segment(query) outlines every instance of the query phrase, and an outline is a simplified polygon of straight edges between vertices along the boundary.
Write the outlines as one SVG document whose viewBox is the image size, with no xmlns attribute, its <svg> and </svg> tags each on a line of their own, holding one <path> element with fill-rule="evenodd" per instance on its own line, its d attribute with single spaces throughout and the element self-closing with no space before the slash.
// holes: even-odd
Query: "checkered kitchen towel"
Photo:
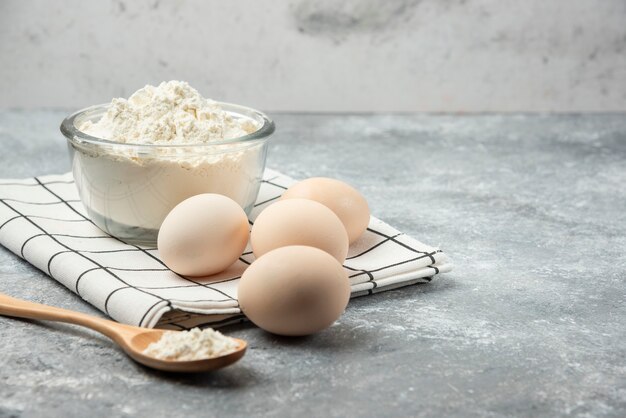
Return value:
<svg viewBox="0 0 626 418">
<path fill-rule="evenodd" d="M 209 324 L 213 326 L 243 320 L 237 299 L 237 286 L 241 274 L 254 258 L 249 247 L 236 263 L 226 271 L 208 278 L 184 277 L 169 270 L 160 260 L 156 249 L 127 244 L 104 233 L 89 220 L 78 196 L 71 173 L 18 180 L 0 180 L 0 243 L 56 280 L 117 321 L 140 326 L 182 329 Z M 349 274 L 352 287 L 352 296 L 359 296 L 417 283 L 429 282 L 437 274 L 450 271 L 451 265 L 442 251 L 418 242 L 372 216 L 368 230 L 350 249 L 344 266 Z M 252 221 L 268 205 L 275 201 L 294 180 L 268 168 L 265 173 L 256 205 L 250 217 Z"/>
</svg>

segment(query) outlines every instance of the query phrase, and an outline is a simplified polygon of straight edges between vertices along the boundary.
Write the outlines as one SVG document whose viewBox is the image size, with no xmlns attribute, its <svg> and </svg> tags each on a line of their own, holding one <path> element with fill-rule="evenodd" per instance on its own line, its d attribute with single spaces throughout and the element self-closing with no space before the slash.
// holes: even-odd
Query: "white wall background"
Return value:
<svg viewBox="0 0 626 418">
<path fill-rule="evenodd" d="M 59 0 L 0 0 L 0 108 L 80 107 L 108 101 L 112 96 L 126 96 L 146 84 L 172 79 L 185 79 L 208 97 L 245 104 L 271 111 L 434 111 L 463 112 L 502 111 L 626 111 L 626 0 L 302 0 L 280 1 L 123 0 L 111 1 Z"/>
</svg>

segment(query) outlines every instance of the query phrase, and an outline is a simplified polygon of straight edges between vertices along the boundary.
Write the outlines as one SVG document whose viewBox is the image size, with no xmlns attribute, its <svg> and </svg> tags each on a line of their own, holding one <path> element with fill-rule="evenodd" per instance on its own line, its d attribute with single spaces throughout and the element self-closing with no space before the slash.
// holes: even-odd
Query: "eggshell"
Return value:
<svg viewBox="0 0 626 418">
<path fill-rule="evenodd" d="M 326 206 L 330 209 L 337 215 L 344 225 L 348 234 L 350 243 L 352 243 L 360 237 L 369 225 L 370 216 L 370 212 L 368 204 L 365 198 L 355 189 L 346 183 L 335 179 L 318 177 L 307 179 L 296 184 L 289 188 L 283 195 L 281 199 L 302 198 L 316 201 Z"/>
<path fill-rule="evenodd" d="M 238 301 L 243 312 L 254 324 L 267 331 L 284 336 L 298 336 L 311 334 L 327 328 L 341 315 L 348 303 L 351 289 L 347 273 L 339 262 L 327 253 L 316 248 L 303 246 L 289 246 L 276 249 L 265 254 L 250 265 L 243 274 L 238 289 Z"/>
<path fill-rule="evenodd" d="M 242 253 L 247 243 L 249 235 L 249 228 L 247 218 L 242 208 L 233 200 L 225 196 L 217 194 L 200 194 L 187 199 L 176 206 L 167 216 L 161 226 L 158 236 L 158 248 L 160 257 L 169 268 L 179 274 L 193 276 L 204 276 L 221 272 L 235 262 Z"/>
<path fill-rule="evenodd" d="M 327 252 L 334 257 L 341 263 L 345 260 L 348 250 L 348 237 L 346 231 L 338 217 L 330 209 L 319 203 L 311 200 L 301 199 L 290 199 L 274 203 L 264 210 L 256 219 L 252 228 L 250 241 L 255 256 L 259 257 L 268 252 L 277 248 L 292 245 L 302 245 L 315 247 Z"/>
</svg>

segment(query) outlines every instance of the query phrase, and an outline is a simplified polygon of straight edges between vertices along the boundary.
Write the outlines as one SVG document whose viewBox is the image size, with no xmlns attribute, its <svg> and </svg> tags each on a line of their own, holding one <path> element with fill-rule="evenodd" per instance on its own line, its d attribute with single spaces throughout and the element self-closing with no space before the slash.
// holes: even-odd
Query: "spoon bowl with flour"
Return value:
<svg viewBox="0 0 626 418">
<path fill-rule="evenodd" d="M 122 348 L 128 356 L 137 362 L 151 368 L 171 372 L 204 372 L 222 368 L 234 363 L 243 357 L 248 344 L 243 340 L 229 337 L 211 329 L 184 331 L 172 331 L 142 328 L 118 323 L 78 312 L 17 299 L 0 293 L 0 315 L 14 317 L 62 322 L 83 326 L 94 330 L 110 338 Z"/>
</svg>

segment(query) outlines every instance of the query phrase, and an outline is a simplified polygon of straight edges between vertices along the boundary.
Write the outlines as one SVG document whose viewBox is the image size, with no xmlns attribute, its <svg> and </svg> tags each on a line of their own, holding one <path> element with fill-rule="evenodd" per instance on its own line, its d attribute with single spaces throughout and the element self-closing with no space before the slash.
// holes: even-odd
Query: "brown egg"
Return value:
<svg viewBox="0 0 626 418">
<path fill-rule="evenodd" d="M 344 312 L 349 300 L 351 287 L 346 272 L 339 262 L 327 253 L 316 248 L 303 246 L 289 246 L 273 250 L 259 258 L 247 268 L 242 277 L 238 289 L 238 300 L 243 313 L 255 324 L 265 330 L 279 335 L 294 336 L 308 335 L 329 327 Z"/>
<path fill-rule="evenodd" d="M 340 220 L 330 209 L 315 201 L 303 199 L 289 199 L 274 203 L 264 210 L 256 219 L 252 228 L 250 241 L 255 256 L 259 257 L 268 252 L 277 248 L 293 245 L 302 245 L 315 247 L 327 252 L 334 257 L 341 263 L 345 260 L 348 250 L 348 238 L 344 227 Z"/>
<path fill-rule="evenodd" d="M 319 178 L 309 178 L 294 185 L 287 190 L 280 199 L 302 198 L 316 201 L 328 207 L 337 215 L 344 225 L 348 234 L 350 243 L 352 243 L 360 237 L 369 225 L 370 213 L 366 199 L 355 189 L 346 183 L 334 179 L 318 177 Z"/>
<path fill-rule="evenodd" d="M 158 236 L 158 249 L 160 257 L 170 269 L 179 274 L 193 276 L 204 276 L 221 272 L 235 262 L 242 253 L 247 243 L 249 235 L 248 221 L 244 211 L 236 202 L 225 196 L 217 194 L 200 194 L 187 199 L 176 206 L 167 216 L 161 226 Z"/>
</svg>

